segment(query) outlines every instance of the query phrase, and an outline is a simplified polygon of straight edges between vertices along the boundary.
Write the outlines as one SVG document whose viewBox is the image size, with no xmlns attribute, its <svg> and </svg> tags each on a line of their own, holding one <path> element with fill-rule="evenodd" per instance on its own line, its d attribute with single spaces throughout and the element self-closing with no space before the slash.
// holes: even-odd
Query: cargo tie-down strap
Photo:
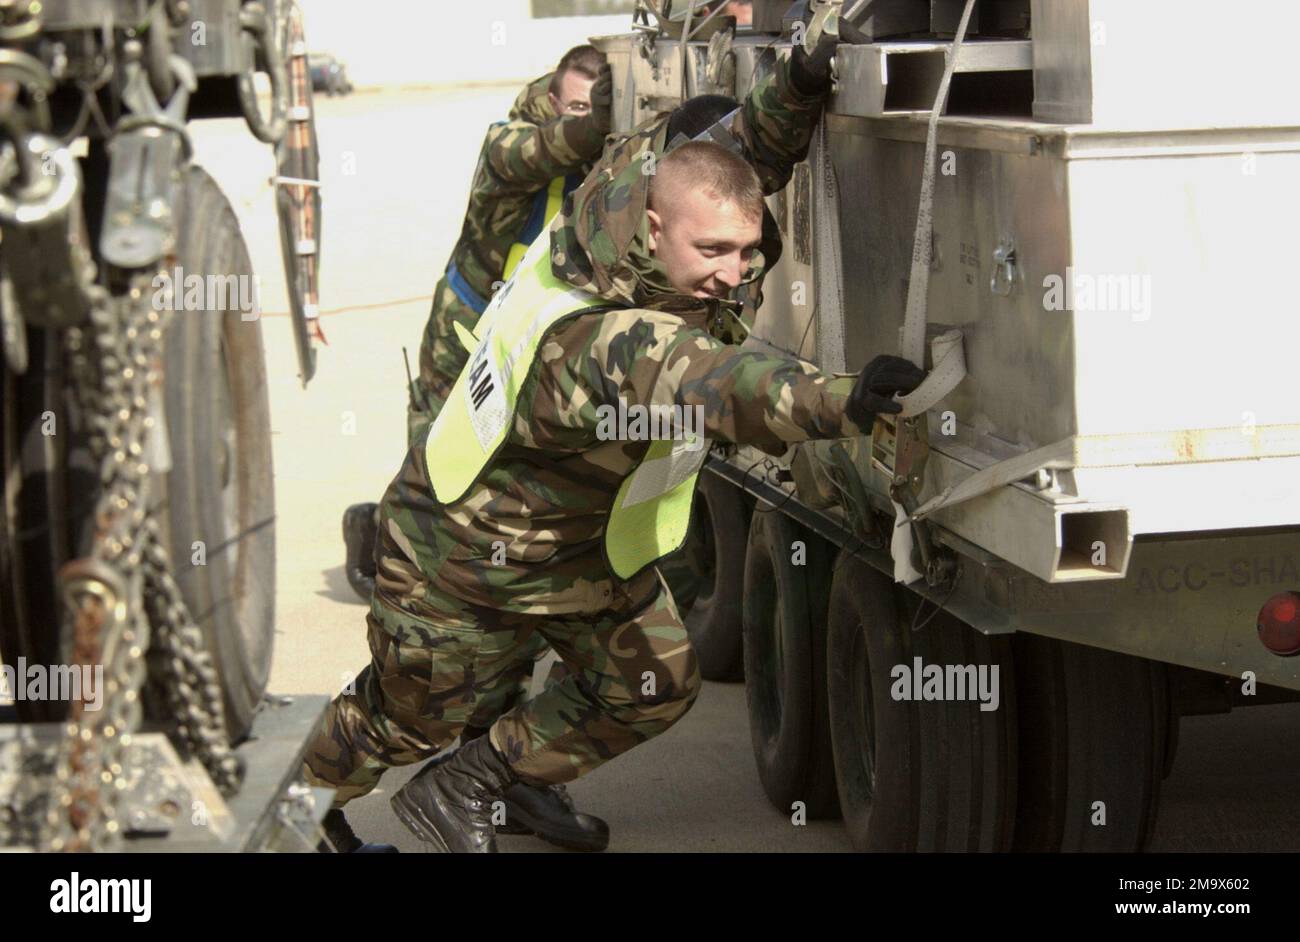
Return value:
<svg viewBox="0 0 1300 942">
<path fill-rule="evenodd" d="M 901 343 L 901 355 L 919 367 L 924 367 L 926 330 L 928 317 L 928 291 L 933 251 L 933 206 L 936 171 L 938 125 L 946 104 L 950 86 L 976 0 L 966 0 L 962 16 L 948 54 L 944 70 L 928 122 L 917 218 Z M 962 332 L 953 330 L 934 338 L 931 344 L 932 368 L 924 382 L 910 394 L 897 398 L 903 407 L 898 419 L 922 416 L 954 389 L 966 375 Z M 894 498 L 895 525 L 891 545 L 896 582 L 910 583 L 924 576 L 912 565 L 913 535 L 912 518 L 900 502 Z M 919 492 L 921 481 L 914 480 L 904 485 L 913 494 Z M 900 434 L 897 440 L 900 460 L 906 437 Z M 919 435 L 928 436 L 926 424 L 921 421 Z M 922 441 L 917 447 L 928 450 L 928 442 Z M 923 473 L 924 454 L 918 463 Z M 902 458 L 899 465 L 911 463 Z"/>
</svg>

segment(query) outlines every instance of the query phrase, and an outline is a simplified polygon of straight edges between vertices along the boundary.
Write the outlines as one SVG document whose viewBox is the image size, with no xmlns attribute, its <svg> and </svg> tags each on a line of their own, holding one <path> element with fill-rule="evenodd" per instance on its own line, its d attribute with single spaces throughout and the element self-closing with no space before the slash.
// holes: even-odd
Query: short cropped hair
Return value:
<svg viewBox="0 0 1300 942">
<path fill-rule="evenodd" d="M 751 219 L 761 217 L 764 205 L 762 185 L 754 169 L 747 161 L 718 144 L 707 141 L 690 141 L 669 152 L 659 160 L 648 190 L 648 208 L 662 213 L 661 202 L 665 177 L 679 178 L 691 189 L 702 190 L 723 201 L 734 203 Z"/>
<path fill-rule="evenodd" d="M 564 75 L 572 70 L 594 81 L 599 75 L 600 69 L 607 63 L 604 55 L 592 45 L 580 45 L 566 52 L 553 74 L 548 87 L 549 92 L 558 98 L 560 94 L 560 84 Z"/>
</svg>

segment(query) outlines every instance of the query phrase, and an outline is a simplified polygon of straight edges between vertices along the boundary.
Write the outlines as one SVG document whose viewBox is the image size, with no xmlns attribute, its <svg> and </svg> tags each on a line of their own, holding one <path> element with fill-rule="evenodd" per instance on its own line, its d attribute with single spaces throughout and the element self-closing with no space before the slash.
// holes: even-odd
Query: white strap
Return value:
<svg viewBox="0 0 1300 942">
<path fill-rule="evenodd" d="M 976 0 L 966 0 L 964 11 L 950 49 L 928 124 L 925 153 L 902 340 L 902 355 L 920 368 L 924 366 L 929 277 L 932 262 L 933 202 L 937 156 L 938 125 L 947 100 L 951 80 Z M 932 347 L 934 369 L 923 384 L 907 396 L 897 398 L 903 405 L 902 416 L 921 415 L 950 392 L 966 375 L 961 331 L 954 330 L 936 338 Z M 922 576 L 910 563 L 913 539 L 906 512 L 895 502 L 895 525 L 891 548 L 895 566 L 895 581 L 906 584 Z"/>
<path fill-rule="evenodd" d="M 816 269 L 815 294 L 818 365 L 825 372 L 838 374 L 847 372 L 844 325 L 843 281 L 841 263 L 840 224 L 838 186 L 830 153 L 825 111 L 817 126 L 813 142 L 813 158 L 810 163 L 813 174 L 815 258 L 818 262 Z"/>
<path fill-rule="evenodd" d="M 1072 436 L 1016 457 L 997 462 L 976 472 L 931 498 L 918 508 L 912 519 L 920 519 L 942 508 L 981 496 L 1000 487 L 1029 478 L 1042 469 L 1097 468 L 1199 462 L 1243 461 L 1269 457 L 1285 457 L 1300 454 L 1300 427 L 1288 425 L 1262 427 L 1249 437 L 1237 428 L 1212 429 L 1149 433 Z M 1187 442 L 1195 442 L 1195 457 L 1183 457 Z"/>
<path fill-rule="evenodd" d="M 1068 438 L 1016 457 L 1000 461 L 978 471 L 936 495 L 919 507 L 912 516 L 912 520 L 919 520 L 941 508 L 963 502 L 1032 476 L 1040 469 L 1074 467 L 1074 438 Z"/>
<path fill-rule="evenodd" d="M 929 281 L 932 262 L 933 204 L 937 157 L 937 137 L 939 121 L 945 108 L 951 81 L 965 36 L 975 0 L 966 0 L 965 8 L 947 58 L 944 71 L 928 123 L 916 228 L 902 337 L 902 355 L 919 367 L 924 367 Z M 963 367 L 954 384 L 964 375 L 964 357 Z M 925 410 L 915 409 L 913 415 Z"/>
<path fill-rule="evenodd" d="M 959 329 L 953 329 L 933 338 L 931 342 L 931 356 L 933 367 L 923 383 L 911 393 L 899 399 L 903 406 L 901 416 L 906 418 L 926 413 L 951 392 L 966 375 L 966 364 L 964 354 L 963 334 Z"/>
</svg>

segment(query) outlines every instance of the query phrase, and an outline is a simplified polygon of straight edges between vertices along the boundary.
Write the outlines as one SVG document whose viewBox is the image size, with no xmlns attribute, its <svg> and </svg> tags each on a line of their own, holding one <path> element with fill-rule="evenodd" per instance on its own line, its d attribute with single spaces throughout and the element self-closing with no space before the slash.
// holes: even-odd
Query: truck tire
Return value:
<svg viewBox="0 0 1300 942">
<path fill-rule="evenodd" d="M 984 636 L 944 611 L 936 615 L 917 632 L 910 629 L 918 599 L 860 560 L 845 554 L 836 567 L 831 591 L 828 630 L 828 686 L 833 748 L 841 808 L 850 842 L 859 851 L 1003 851 L 1011 847 L 1016 803 L 1016 696 L 1009 644 L 1005 638 Z M 998 708 L 982 711 L 978 700 L 919 701 L 892 697 L 891 688 L 902 680 L 892 674 L 898 664 L 913 669 L 916 656 L 925 664 L 998 667 Z"/>
<path fill-rule="evenodd" d="M 800 801 L 808 818 L 833 818 L 839 815 L 826 695 L 825 619 L 832 554 L 827 544 L 766 503 L 759 502 L 751 522 L 744 568 L 743 628 L 747 702 L 752 745 L 763 789 L 775 807 L 788 815 Z M 797 552 L 803 556 L 800 565 L 793 561 Z"/>
<path fill-rule="evenodd" d="M 1168 682 L 1164 665 L 1141 658 L 1032 635 L 1015 636 L 1017 686 L 1020 693 L 1020 805 L 1014 849 L 1029 852 L 1136 852 L 1146 848 L 1153 833 L 1161 783 L 1166 767 L 1170 716 Z"/>
<path fill-rule="evenodd" d="M 684 623 L 696 654 L 702 678 L 713 681 L 740 681 L 744 676 L 742 609 L 742 591 L 749 512 L 741 493 L 735 486 L 705 470 L 700 476 L 694 500 L 691 525 L 684 557 L 696 578 L 694 597 L 684 616 Z"/>
<path fill-rule="evenodd" d="M 173 313 L 164 343 L 165 398 L 172 467 L 155 485 L 165 507 L 164 530 L 171 553 L 173 573 L 219 671 L 228 731 L 234 741 L 246 735 L 269 679 L 274 623 L 275 537 L 274 486 L 265 364 L 260 319 L 242 320 L 238 304 L 232 300 L 209 311 Z M 219 187 L 205 171 L 192 167 L 186 174 L 178 215 L 180 222 L 176 264 L 187 273 L 238 277 L 238 284 L 253 286 L 251 265 L 237 219 Z"/>
</svg>

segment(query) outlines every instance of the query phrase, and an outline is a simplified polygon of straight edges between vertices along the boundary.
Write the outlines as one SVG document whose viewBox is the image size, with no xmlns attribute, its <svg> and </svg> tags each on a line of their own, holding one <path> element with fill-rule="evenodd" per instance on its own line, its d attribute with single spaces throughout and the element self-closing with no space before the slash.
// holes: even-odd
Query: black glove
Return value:
<svg viewBox="0 0 1300 942">
<path fill-rule="evenodd" d="M 606 135 L 612 130 L 612 111 L 613 95 L 612 72 L 610 66 L 606 65 L 601 67 L 597 77 L 590 90 L 590 111 L 589 115 L 595 126 Z"/>
<path fill-rule="evenodd" d="M 829 93 L 831 81 L 831 62 L 838 44 L 838 37 L 822 32 L 811 54 L 806 51 L 804 42 L 795 43 L 792 53 L 790 75 L 796 90 L 808 97 L 820 97 Z M 806 31 L 812 16 L 811 5 L 805 10 L 802 22 Z"/>
<path fill-rule="evenodd" d="M 847 416 L 860 428 L 867 429 L 874 423 L 875 416 L 879 414 L 898 414 L 902 406 L 892 398 L 895 393 L 908 394 L 917 388 L 925 378 L 926 372 L 907 360 L 896 356 L 882 355 L 875 358 L 861 371 L 850 396 L 846 409 Z"/>
</svg>

